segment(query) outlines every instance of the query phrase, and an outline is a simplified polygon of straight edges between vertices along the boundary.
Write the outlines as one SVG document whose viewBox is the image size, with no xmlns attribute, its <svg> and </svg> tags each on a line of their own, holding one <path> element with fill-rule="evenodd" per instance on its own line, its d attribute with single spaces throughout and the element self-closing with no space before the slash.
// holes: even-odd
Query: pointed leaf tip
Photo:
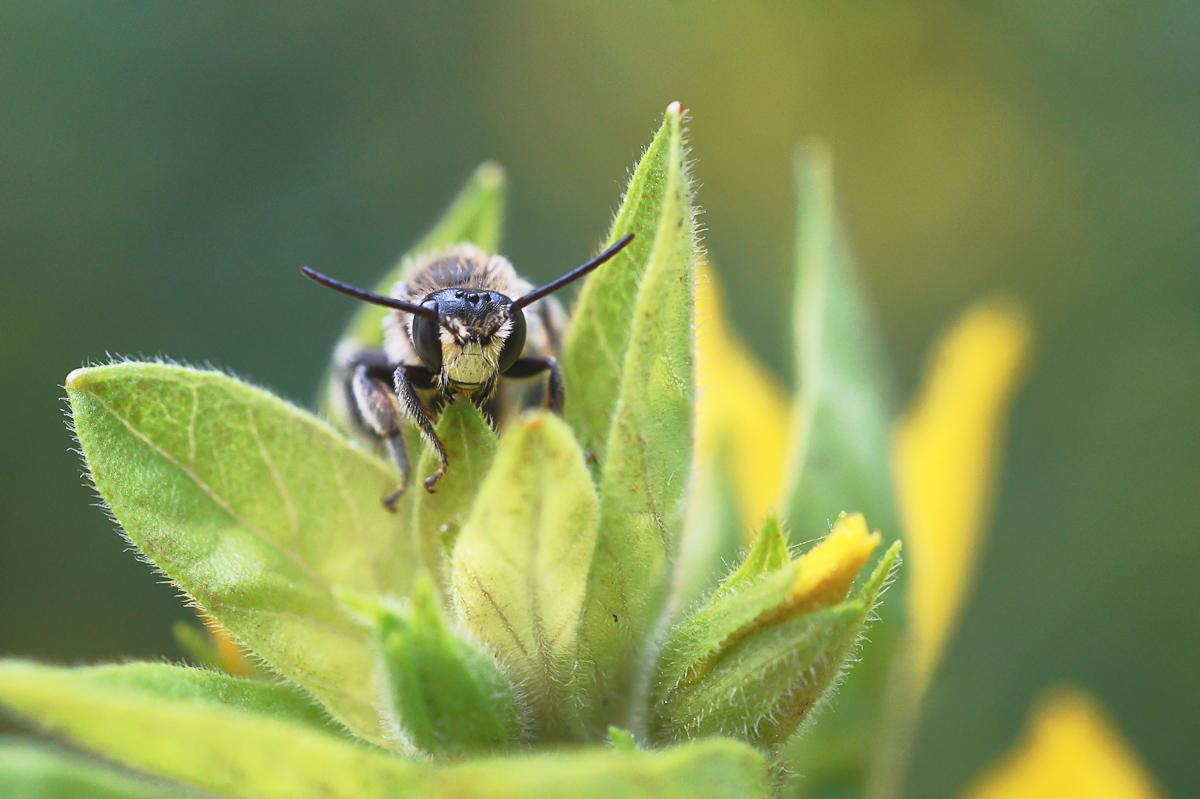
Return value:
<svg viewBox="0 0 1200 799">
<path fill-rule="evenodd" d="M 589 580 L 576 682 L 585 693 L 590 736 L 600 738 L 609 723 L 621 723 L 634 694 L 635 668 L 649 668 L 655 657 L 641 651 L 655 644 L 650 633 L 667 600 L 667 588 L 682 529 L 691 462 L 694 399 L 693 292 L 696 241 L 691 193 L 680 117 L 668 115 L 633 177 L 613 230 L 614 237 L 634 229 L 639 235 L 621 254 L 630 254 L 631 269 L 619 273 L 611 268 L 585 286 L 564 353 L 564 374 L 576 377 L 568 386 L 568 416 L 585 446 L 597 453 L 602 488 L 597 556 Z"/>
<path fill-rule="evenodd" d="M 400 731 L 411 743 L 429 754 L 455 757 L 501 749 L 521 737 L 518 706 L 514 691 L 492 659 L 455 633 L 445 619 L 430 579 L 420 579 L 403 608 L 377 602 L 366 615 L 375 620 L 377 639 L 382 650 L 388 701 Z"/>
<path fill-rule="evenodd" d="M 371 676 L 373 657 L 368 636 L 347 618 L 332 597 L 338 587 L 405 593 L 416 561 L 406 531 L 379 501 L 394 486 L 395 474 L 385 463 L 340 437 L 320 420 L 268 393 L 220 373 L 155 363 L 123 363 L 88 369 L 68 390 L 76 431 L 95 485 L 133 543 L 204 609 L 275 668 L 312 692 L 335 716 L 361 736 L 382 744 Z"/>
</svg>

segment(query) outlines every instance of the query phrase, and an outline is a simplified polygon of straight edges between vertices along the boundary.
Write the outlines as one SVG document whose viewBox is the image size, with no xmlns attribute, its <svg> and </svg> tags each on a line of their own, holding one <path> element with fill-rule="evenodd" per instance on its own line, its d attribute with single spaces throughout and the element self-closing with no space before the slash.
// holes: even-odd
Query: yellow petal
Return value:
<svg viewBox="0 0 1200 799">
<path fill-rule="evenodd" d="M 205 626 L 212 640 L 217 661 L 215 665 L 226 673 L 236 676 L 251 676 L 254 672 L 254 668 L 248 661 L 241 646 L 234 638 L 231 633 L 212 616 L 205 611 L 197 609 L 197 614 Z"/>
<path fill-rule="evenodd" d="M 923 387 L 907 418 L 899 424 L 895 437 L 894 463 L 899 509 L 910 558 L 907 565 L 910 575 L 908 597 L 913 622 L 916 676 L 922 688 L 941 659 L 945 643 L 958 617 L 973 572 L 974 562 L 990 506 L 1008 411 L 1027 357 L 1031 337 L 1028 322 L 1019 309 L 1003 301 L 987 301 L 970 308 L 936 346 Z"/>
<path fill-rule="evenodd" d="M 843 601 L 864 563 L 881 541 L 880 533 L 870 533 L 862 514 L 840 514 L 830 534 L 797 561 L 797 572 L 788 608 L 827 606 Z"/>
<path fill-rule="evenodd" d="M 1073 689 L 1059 689 L 1044 696 L 1036 708 L 1024 738 L 1012 751 L 983 775 L 965 794 L 966 799 L 1150 799 L 1163 795 L 1129 744 L 1090 696 Z"/>
<path fill-rule="evenodd" d="M 730 329 L 723 313 L 716 287 L 708 277 L 707 263 L 700 263 L 697 268 L 696 313 L 696 336 L 698 393 L 696 428 L 697 455 L 701 458 L 714 458 L 723 436 L 729 440 L 735 478 L 734 483 L 742 526 L 748 536 L 777 498 L 781 489 L 790 414 L 784 392 Z"/>
</svg>

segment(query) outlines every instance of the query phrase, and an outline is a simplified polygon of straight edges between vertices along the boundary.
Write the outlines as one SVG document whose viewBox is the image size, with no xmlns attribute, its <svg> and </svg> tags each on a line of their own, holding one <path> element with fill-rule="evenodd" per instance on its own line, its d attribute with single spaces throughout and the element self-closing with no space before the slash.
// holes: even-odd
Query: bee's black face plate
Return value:
<svg viewBox="0 0 1200 799">
<path fill-rule="evenodd" d="M 481 337 L 490 337 L 507 317 L 507 309 L 511 304 L 511 299 L 497 292 L 465 288 L 446 288 L 431 293 L 422 300 L 422 304 L 434 303 L 440 316 L 457 318 L 466 329 Z"/>
</svg>

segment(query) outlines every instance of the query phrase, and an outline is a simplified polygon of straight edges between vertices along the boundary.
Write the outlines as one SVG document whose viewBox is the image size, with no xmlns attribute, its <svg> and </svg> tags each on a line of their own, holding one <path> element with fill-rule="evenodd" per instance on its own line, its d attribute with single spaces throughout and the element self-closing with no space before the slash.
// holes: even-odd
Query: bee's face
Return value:
<svg viewBox="0 0 1200 799">
<path fill-rule="evenodd" d="M 521 309 L 513 310 L 511 298 L 497 292 L 464 288 L 446 288 L 429 293 L 420 304 L 438 312 L 438 321 L 414 315 L 411 332 L 414 348 L 426 367 L 432 371 L 445 374 L 456 386 L 469 389 L 483 385 L 498 374 L 505 372 L 519 358 L 525 342 L 526 324 Z"/>
</svg>

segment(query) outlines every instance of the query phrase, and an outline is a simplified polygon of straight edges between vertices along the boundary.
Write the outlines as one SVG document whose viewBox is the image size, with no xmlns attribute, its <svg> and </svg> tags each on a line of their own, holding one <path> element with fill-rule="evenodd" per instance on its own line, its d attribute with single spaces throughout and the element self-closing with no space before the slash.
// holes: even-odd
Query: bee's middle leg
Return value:
<svg viewBox="0 0 1200 799">
<path fill-rule="evenodd" d="M 399 402 L 402 412 L 417 426 L 423 437 L 439 457 L 440 465 L 435 474 L 424 480 L 424 486 L 431 494 L 435 491 L 434 487 L 446 472 L 448 465 L 448 457 L 445 449 L 437 434 L 432 420 L 414 387 L 415 380 L 433 385 L 432 374 L 425 368 L 400 365 L 393 374 L 395 395 Z"/>
<path fill-rule="evenodd" d="M 563 380 L 561 370 L 555 358 L 548 356 L 520 358 L 505 372 L 505 376 L 516 378 L 531 377 L 547 371 L 548 375 L 545 397 L 545 406 L 554 413 L 561 414 L 564 400 Z"/>
</svg>

